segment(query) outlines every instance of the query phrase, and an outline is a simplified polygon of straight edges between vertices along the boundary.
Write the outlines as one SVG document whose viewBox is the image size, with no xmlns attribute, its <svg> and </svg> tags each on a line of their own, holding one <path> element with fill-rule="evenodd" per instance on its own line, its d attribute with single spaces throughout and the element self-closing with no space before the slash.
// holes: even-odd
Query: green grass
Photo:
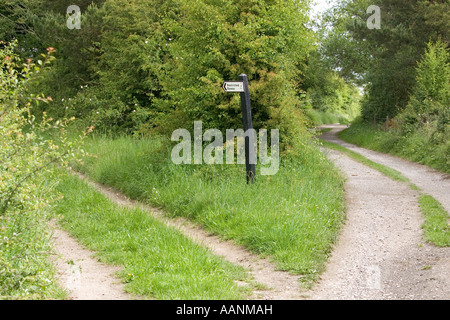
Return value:
<svg viewBox="0 0 450 320">
<path fill-rule="evenodd" d="M 57 206 L 57 214 L 61 216 L 62 226 L 89 248 L 97 252 L 97 256 L 101 261 L 124 267 L 119 276 L 125 284 L 126 291 L 146 298 L 167 299 L 242 299 L 246 297 L 246 289 L 236 284 L 234 280 L 243 280 L 247 277 L 244 268 L 233 265 L 214 255 L 208 250 L 194 243 L 176 230 L 158 221 L 142 209 L 132 209 L 120 207 L 78 178 L 68 174 L 63 177 L 58 189 L 64 196 Z"/>
<path fill-rule="evenodd" d="M 445 246 L 450 246 L 450 218 L 448 214 L 439 202 L 432 197 L 431 196 L 422 194 L 419 199 L 419 203 L 423 214 L 425 218 L 425 222 L 423 226 L 425 232 L 425 236 L 427 240 L 433 243 L 438 246 L 447 247 Z"/>
<path fill-rule="evenodd" d="M 351 125 L 350 128 L 344 130 L 339 133 L 339 138 L 347 142 L 352 143 L 365 148 L 381 152 L 393 154 L 402 158 L 429 166 L 443 172 L 450 173 L 450 138 L 443 144 L 433 144 L 428 134 L 422 131 L 418 131 L 405 135 L 401 135 L 394 130 L 388 131 L 379 130 L 367 124 L 358 122 Z"/>
<path fill-rule="evenodd" d="M 421 211 L 425 219 L 423 226 L 425 240 L 430 242 L 438 246 L 450 246 L 450 217 L 447 212 L 438 201 L 431 196 L 426 194 L 420 193 L 419 203 Z M 396 170 L 372 161 L 361 155 L 342 146 L 327 141 L 321 140 L 322 144 L 326 147 L 336 150 L 345 154 L 357 161 L 370 167 L 397 181 L 408 183 L 411 189 L 421 191 L 415 184 L 411 183 L 409 179 Z"/>
<path fill-rule="evenodd" d="M 208 230 L 212 232 L 246 247 L 254 252 L 271 258 L 280 269 L 304 275 L 307 284 L 322 271 L 344 219 L 343 179 L 328 159 L 315 147 L 305 147 L 305 152 L 300 156 L 281 161 L 280 169 L 275 176 L 260 176 L 257 169 L 256 184 L 246 185 L 244 165 L 174 165 L 170 159 L 170 151 L 167 142 L 159 138 L 137 139 L 123 137 L 115 139 L 97 136 L 88 140 L 85 149 L 98 158 L 89 158 L 84 166 L 78 168 L 97 181 L 115 187 L 132 198 L 163 208 L 171 216 L 185 216 L 199 223 Z"/>
</svg>

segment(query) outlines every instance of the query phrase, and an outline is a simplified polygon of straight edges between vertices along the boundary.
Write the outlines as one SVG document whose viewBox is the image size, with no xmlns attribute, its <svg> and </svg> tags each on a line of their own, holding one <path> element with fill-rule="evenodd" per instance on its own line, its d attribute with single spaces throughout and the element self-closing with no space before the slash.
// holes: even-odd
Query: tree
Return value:
<svg viewBox="0 0 450 320">
<path fill-rule="evenodd" d="M 359 79 L 367 85 L 366 90 L 367 95 L 362 111 L 364 119 L 368 121 L 386 120 L 386 116 L 393 117 L 404 109 L 408 102 L 410 92 L 415 83 L 415 65 L 425 51 L 426 44 L 429 40 L 436 41 L 439 36 L 445 42 L 449 42 L 449 30 L 448 23 L 450 3 L 446 1 L 402 0 L 380 0 L 376 1 L 360 0 L 353 1 L 343 1 L 335 11 L 337 15 L 330 15 L 328 21 L 336 28 L 328 36 L 325 46 L 325 51 L 329 58 L 344 76 Z M 365 23 L 369 16 L 366 12 L 367 7 L 374 4 L 381 8 L 381 30 L 369 29 Z"/>
<path fill-rule="evenodd" d="M 312 109 L 324 112 L 328 114 L 341 116 L 349 121 L 353 120 L 360 113 L 360 95 L 359 90 L 356 85 L 349 80 L 345 81 L 343 77 L 337 72 L 331 69 L 318 50 L 317 51 L 310 54 L 304 74 L 305 74 L 303 83 L 301 85 L 301 89 L 305 91 L 309 102 Z"/>
<path fill-rule="evenodd" d="M 67 18 L 66 14 L 67 8 L 73 2 L 65 0 L 48 1 L 32 0 L 18 1 L 6 0 L 0 4 L 0 36 L 7 41 L 12 40 L 18 41 L 14 52 L 23 59 L 40 59 L 40 52 L 45 52 L 45 48 L 52 47 L 56 49 L 56 59 L 51 67 L 42 71 L 39 78 L 34 78 L 35 86 L 28 84 L 29 89 L 38 92 L 43 91 L 55 98 L 55 102 L 59 101 L 63 98 L 74 96 L 80 87 L 93 82 L 96 76 L 91 67 L 94 62 L 98 57 L 98 51 L 96 45 L 99 40 L 102 22 L 98 7 L 104 0 L 83 0 L 76 2 L 82 11 L 82 28 L 78 30 L 70 30 L 67 26 Z M 64 108 L 58 103 L 54 103 L 47 111 L 54 116 L 60 117 L 64 115 Z M 43 111 L 36 108 L 37 113 Z"/>
<path fill-rule="evenodd" d="M 307 21 L 305 2 L 299 1 L 266 1 L 260 0 L 244 1 L 232 0 L 210 1 L 184 1 L 179 1 L 179 12 L 182 18 L 171 22 L 168 26 L 173 36 L 168 48 L 172 58 L 164 64 L 165 75 L 159 80 L 167 97 L 158 101 L 159 106 L 168 113 L 161 113 L 161 119 L 175 115 L 180 119 L 191 121 L 195 119 L 202 120 L 205 127 L 212 127 L 220 129 L 241 127 L 239 95 L 223 94 L 221 86 L 224 80 L 236 80 L 241 72 L 249 76 L 254 127 L 280 128 L 282 139 L 288 144 L 293 143 L 302 127 L 301 102 L 296 91 L 300 74 L 300 69 L 313 45 L 311 32 L 304 27 Z"/>
<path fill-rule="evenodd" d="M 221 89 L 222 81 L 236 79 L 241 72 L 249 75 L 251 88 L 255 127 L 280 128 L 283 141 L 292 143 L 304 128 L 301 96 L 297 91 L 303 79 L 302 66 L 313 45 L 312 32 L 306 28 L 308 1 L 286 0 L 170 0 L 114 0 L 96 1 L 87 7 L 88 1 L 82 1 L 81 29 L 69 30 L 66 25 L 65 0 L 59 0 L 39 7 L 40 0 L 28 0 L 23 7 L 8 1 L 6 17 L 11 20 L 26 18 L 30 27 L 20 40 L 21 51 L 32 56 L 37 47 L 55 47 L 57 59 L 52 68 L 46 71 L 31 89 L 37 91 L 45 89 L 56 101 L 51 107 L 46 106 L 46 111 L 57 117 L 70 116 L 82 117 L 107 131 L 113 128 L 126 132 L 147 133 L 153 131 L 168 133 L 181 126 L 191 127 L 192 120 L 202 120 L 205 127 L 226 128 L 241 127 L 241 119 L 238 95 L 225 94 Z M 11 24 L 9 35 L 17 36 Z"/>
<path fill-rule="evenodd" d="M 416 69 L 416 83 L 412 91 L 408 105 L 402 113 L 397 117 L 404 131 L 408 132 L 421 128 L 426 127 L 428 134 L 439 138 L 440 142 L 444 142 L 441 140 L 448 140 L 450 132 L 450 114 L 449 110 L 450 100 L 450 55 L 449 50 L 443 42 L 439 40 L 435 43 L 429 42 L 425 53 L 422 58 L 418 63 Z"/>
</svg>

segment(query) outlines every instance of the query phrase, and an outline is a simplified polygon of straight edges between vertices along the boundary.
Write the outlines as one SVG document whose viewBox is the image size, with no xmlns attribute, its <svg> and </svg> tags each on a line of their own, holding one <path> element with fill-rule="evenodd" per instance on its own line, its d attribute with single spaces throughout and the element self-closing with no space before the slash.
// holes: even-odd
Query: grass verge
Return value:
<svg viewBox="0 0 450 320">
<path fill-rule="evenodd" d="M 347 142 L 369 149 L 381 152 L 392 154 L 411 161 L 417 162 L 450 174 L 450 140 L 443 144 L 436 144 L 431 142 L 432 140 L 427 133 L 421 131 L 413 132 L 407 135 L 401 135 L 394 130 L 387 131 L 383 131 L 363 123 L 354 123 L 349 128 L 344 130 L 339 133 L 339 138 Z"/>
<path fill-rule="evenodd" d="M 58 188 L 65 198 L 60 200 L 56 210 L 61 219 L 61 225 L 91 250 L 97 251 L 97 257 L 104 262 L 124 267 L 119 274 L 128 292 L 148 298 L 184 300 L 195 299 L 243 299 L 246 295 L 246 289 L 236 284 L 234 280 L 244 280 L 247 276 L 245 270 L 241 267 L 233 265 L 214 255 L 206 249 L 194 243 L 176 230 L 161 223 L 144 210 L 119 207 L 79 178 L 65 173 Z"/>
<path fill-rule="evenodd" d="M 425 223 L 421 226 L 424 230 L 424 239 L 438 246 L 450 246 L 450 216 L 438 201 L 431 196 L 426 194 L 420 193 L 419 204 L 422 213 L 425 219 Z M 415 184 L 411 183 L 409 179 L 396 170 L 372 161 L 361 155 L 337 144 L 322 140 L 321 141 L 325 147 L 336 150 L 345 154 L 357 161 L 370 167 L 397 181 L 408 183 L 411 189 L 421 191 Z"/>
<path fill-rule="evenodd" d="M 280 270 L 287 270 L 304 275 L 303 279 L 308 285 L 323 270 L 324 266 L 344 219 L 343 179 L 328 159 L 315 147 L 311 147 L 299 157 L 281 161 L 280 169 L 275 176 L 260 176 L 257 169 L 256 184 L 246 185 L 244 165 L 174 165 L 170 158 L 170 142 L 157 137 L 139 139 L 130 137 L 110 138 L 98 136 L 86 141 L 85 150 L 98 157 L 87 159 L 85 165 L 77 168 L 95 180 L 114 187 L 132 198 L 163 208 L 170 216 L 183 216 L 199 223 L 206 229 L 226 239 L 232 240 L 263 256 L 270 256 Z"/>
<path fill-rule="evenodd" d="M 426 221 L 423 226 L 425 233 L 426 240 L 427 240 L 435 244 L 435 245 L 445 247 L 450 246 L 450 218 L 448 214 L 442 206 L 437 200 L 432 197 L 428 195 L 422 194 L 419 199 L 419 204 Z"/>
</svg>

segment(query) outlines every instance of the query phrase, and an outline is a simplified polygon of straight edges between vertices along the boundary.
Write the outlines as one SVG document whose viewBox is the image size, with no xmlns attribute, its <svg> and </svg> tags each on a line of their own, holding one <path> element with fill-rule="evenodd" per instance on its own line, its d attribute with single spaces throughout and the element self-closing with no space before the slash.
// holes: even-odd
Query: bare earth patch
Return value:
<svg viewBox="0 0 450 320">
<path fill-rule="evenodd" d="M 120 268 L 101 263 L 93 257 L 93 252 L 84 248 L 73 238 L 68 233 L 53 226 L 53 233 L 54 253 L 53 258 L 58 274 L 60 285 L 68 291 L 68 299 L 77 300 L 128 300 L 134 298 L 125 292 L 119 279 L 115 277 L 114 273 L 120 270 Z"/>
</svg>

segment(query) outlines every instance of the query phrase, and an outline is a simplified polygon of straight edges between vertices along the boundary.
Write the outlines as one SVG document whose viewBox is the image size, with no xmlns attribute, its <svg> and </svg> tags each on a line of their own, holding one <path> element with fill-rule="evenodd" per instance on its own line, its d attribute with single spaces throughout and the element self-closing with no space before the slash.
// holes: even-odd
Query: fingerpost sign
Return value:
<svg viewBox="0 0 450 320">
<path fill-rule="evenodd" d="M 254 183 L 255 173 L 256 175 L 255 164 L 255 160 L 250 153 L 252 148 L 255 144 L 255 139 L 254 135 L 250 134 L 253 130 L 252 122 L 251 105 L 248 84 L 248 78 L 246 74 L 240 74 L 239 77 L 239 81 L 228 81 L 224 82 L 223 86 L 224 92 L 239 92 L 241 100 L 241 109 L 243 116 L 243 120 L 244 132 L 249 134 L 245 134 L 245 152 L 246 170 L 247 184 Z"/>
</svg>

